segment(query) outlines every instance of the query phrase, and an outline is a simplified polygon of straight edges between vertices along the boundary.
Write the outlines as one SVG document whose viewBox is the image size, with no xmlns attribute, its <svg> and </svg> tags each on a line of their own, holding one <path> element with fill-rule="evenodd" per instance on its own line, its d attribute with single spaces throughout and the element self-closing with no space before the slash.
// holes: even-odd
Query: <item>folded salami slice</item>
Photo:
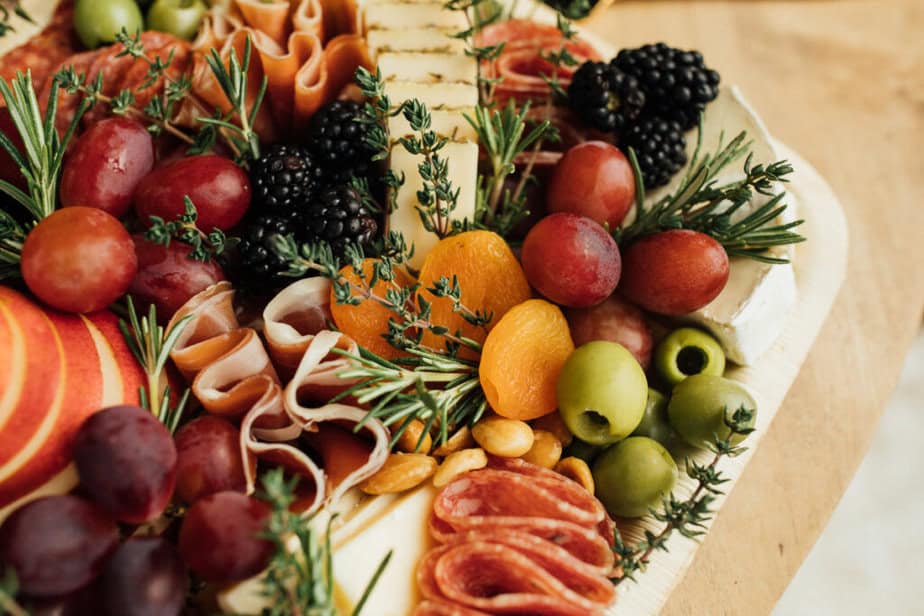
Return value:
<svg viewBox="0 0 924 616">
<path fill-rule="evenodd" d="M 428 599 L 420 603 L 415 609 L 414 616 L 491 616 L 487 613 L 462 607 L 446 601 Z"/>
</svg>

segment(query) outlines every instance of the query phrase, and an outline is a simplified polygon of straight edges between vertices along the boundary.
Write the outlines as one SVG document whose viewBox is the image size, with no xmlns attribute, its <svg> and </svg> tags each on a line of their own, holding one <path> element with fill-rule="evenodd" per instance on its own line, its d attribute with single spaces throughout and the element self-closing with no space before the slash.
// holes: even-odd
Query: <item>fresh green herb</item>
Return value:
<svg viewBox="0 0 924 616">
<path fill-rule="evenodd" d="M 214 227 L 211 232 L 206 233 L 199 229 L 196 224 L 198 217 L 196 207 L 188 196 L 184 196 L 185 212 L 172 221 L 166 221 L 158 216 L 150 216 L 151 227 L 145 233 L 145 238 L 155 243 L 168 247 L 174 238 L 191 246 L 193 250 L 189 253 L 188 258 L 205 262 L 222 254 L 228 246 L 229 239 L 223 231 Z"/>
<path fill-rule="evenodd" d="M 9 22 L 12 16 L 15 15 L 31 23 L 35 23 L 31 16 L 25 10 L 21 5 L 20 0 L 0 0 L 0 38 L 11 32 L 16 30 Z"/>
<path fill-rule="evenodd" d="M 546 0 L 544 1 L 566 17 L 573 20 L 578 20 L 586 18 L 597 4 L 597 0 Z"/>
<path fill-rule="evenodd" d="M 562 36 L 562 43 L 558 50 L 540 53 L 541 57 L 547 61 L 554 67 L 551 75 L 542 75 L 553 94 L 561 99 L 567 98 L 567 93 L 561 84 L 560 77 L 561 68 L 577 66 L 580 62 L 568 51 L 568 44 L 576 39 L 577 33 L 569 19 L 560 13 L 556 13 L 556 26 Z"/>
<path fill-rule="evenodd" d="M 89 107 L 88 103 L 80 104 L 63 136 L 58 133 L 55 122 L 57 112 L 58 86 L 56 82 L 52 82 L 48 105 L 43 116 L 31 78 L 31 71 L 24 74 L 18 73 L 11 83 L 0 78 L 0 91 L 11 118 L 23 143 L 23 152 L 19 151 L 7 135 L 0 131 L 0 145 L 8 153 L 23 175 L 27 187 L 25 191 L 4 180 L 0 180 L 0 189 L 27 212 L 29 220 L 24 226 L 6 211 L 0 215 L 0 279 L 17 275 L 23 240 L 30 227 L 51 214 L 57 206 L 58 178 L 67 146 L 81 118 Z"/>
<path fill-rule="evenodd" d="M 228 144 L 234 152 L 238 163 L 246 165 L 247 161 L 259 159 L 260 155 L 260 147 L 259 136 L 254 128 L 257 114 L 265 96 L 267 88 L 267 78 L 264 76 L 252 105 L 248 108 L 248 84 L 247 75 L 252 57 L 252 41 L 247 36 L 243 54 L 243 58 L 239 60 L 236 52 L 233 48 L 230 53 L 229 66 L 225 66 L 217 50 L 211 49 L 206 59 L 232 109 L 221 117 L 204 118 L 200 117 L 198 121 L 222 131 Z"/>
<path fill-rule="evenodd" d="M 775 221 L 786 209 L 785 192 L 775 192 L 777 183 L 785 182 L 794 169 L 787 161 L 779 161 L 766 165 L 754 163 L 750 143 L 745 132 L 740 133 L 725 146 L 721 137 L 714 153 L 702 154 L 702 126 L 700 124 L 696 148 L 687 171 L 677 189 L 650 206 L 645 206 L 645 191 L 635 154 L 630 149 L 629 158 L 634 170 L 636 182 L 636 218 L 631 224 L 616 231 L 615 238 L 622 245 L 643 236 L 668 229 L 690 229 L 707 234 L 723 245 L 730 256 L 739 256 L 773 264 L 786 263 L 788 259 L 768 255 L 767 250 L 773 247 L 803 242 L 806 238 L 791 230 L 803 224 L 803 219 L 779 225 Z M 716 178 L 726 167 L 743 158 L 743 179 L 720 185 Z M 736 213 L 751 203 L 755 193 L 769 197 L 768 201 L 737 221 L 732 220 Z"/>
<path fill-rule="evenodd" d="M 0 614 L 7 614 L 10 616 L 28 616 L 28 612 L 23 607 L 19 605 L 15 598 L 19 591 L 19 585 L 17 576 L 15 570 L 10 566 L 6 566 L 0 579 Z"/>
<path fill-rule="evenodd" d="M 726 412 L 725 423 L 730 432 L 727 438 L 716 437 L 712 449 L 714 456 L 708 464 L 701 464 L 687 459 L 686 474 L 696 482 L 694 489 L 686 499 L 681 500 L 672 493 L 665 499 L 661 510 L 651 512 L 653 517 L 665 525 L 658 533 L 646 529 L 644 539 L 633 545 L 626 545 L 617 528 L 613 549 L 618 558 L 619 575 L 612 580 L 615 585 L 628 579 L 635 580 L 636 572 L 644 572 L 654 551 L 659 550 L 667 551 L 667 541 L 675 531 L 688 538 L 695 539 L 705 534 L 708 524 L 714 514 L 712 506 L 718 496 L 722 494 L 721 486 L 728 481 L 717 467 L 722 458 L 739 456 L 747 449 L 735 444 L 752 432 L 751 426 L 756 411 L 741 406 L 730 417 Z"/>
<path fill-rule="evenodd" d="M 346 250 L 346 263 L 352 270 L 356 283 L 340 275 L 341 263 L 324 243 L 299 245 L 290 237 L 275 236 L 274 251 L 289 263 L 291 276 L 303 276 L 313 271 L 332 281 L 334 300 L 340 304 L 357 305 L 368 300 L 377 303 L 395 314 L 383 336 L 392 346 L 405 352 L 405 357 L 390 361 L 363 349 L 358 356 L 350 356 L 355 364 L 341 374 L 341 378 L 358 379 L 357 383 L 337 399 L 352 395 L 372 406 L 367 418 L 379 418 L 388 426 L 399 424 L 392 437 L 395 442 L 415 418 L 423 421 L 427 429 L 439 427 L 439 442 L 443 442 L 459 426 L 476 422 L 486 410 L 486 402 L 478 378 L 478 361 L 461 358 L 458 353 L 465 348 L 468 354 L 480 354 L 481 345 L 459 331 L 452 331 L 431 321 L 431 303 L 417 291 L 422 289 L 419 282 L 406 286 L 398 285 L 396 272 L 407 263 L 409 252 L 400 234 L 392 232 L 384 238 L 381 255 L 370 272 L 363 265 L 364 254 L 360 247 L 352 246 Z M 450 299 L 454 311 L 474 327 L 486 327 L 494 316 L 464 306 L 458 279 L 441 278 L 426 290 L 435 297 Z M 441 349 L 428 346 L 421 342 L 426 331 L 443 341 Z M 386 291 L 377 290 L 384 281 Z"/>
<path fill-rule="evenodd" d="M 502 110 L 487 108 L 482 105 L 476 107 L 474 118 L 466 115 L 466 120 L 473 126 L 490 165 L 490 174 L 480 173 L 476 205 L 475 222 L 504 236 L 529 215 L 526 205 L 526 190 L 528 175 L 523 174 L 513 190 L 506 187 L 506 179 L 516 172 L 515 159 L 524 152 L 553 133 L 554 129 L 548 120 L 544 120 L 526 132 L 529 101 L 517 111 L 512 98 Z"/>
<path fill-rule="evenodd" d="M 287 481 L 280 467 L 263 475 L 260 497 L 271 505 L 272 512 L 263 536 L 275 545 L 275 551 L 263 581 L 263 593 L 271 603 L 262 614 L 269 616 L 338 616 L 333 597 L 334 574 L 329 523 L 322 539 L 311 525 L 311 521 L 291 512 L 290 508 L 295 499 L 297 476 Z M 390 550 L 380 563 L 366 587 L 362 597 L 352 612 L 352 616 L 359 616 L 374 588 L 388 564 L 392 554 Z M 293 537 L 298 548 L 290 549 Z"/>
<path fill-rule="evenodd" d="M 506 13 L 503 5 L 495 0 L 449 0 L 443 5 L 447 9 L 460 12 L 464 15 L 468 28 L 452 35 L 466 43 L 465 54 L 476 59 L 478 75 L 477 80 L 479 90 L 479 98 L 481 105 L 489 107 L 493 106 L 496 87 L 501 80 L 497 75 L 496 63 L 504 48 L 504 42 L 486 46 L 478 46 L 475 42 L 477 34 L 486 27 L 504 18 Z M 483 63 L 487 63 L 490 68 L 487 76 L 482 69 Z"/>
<path fill-rule="evenodd" d="M 147 386 L 142 386 L 139 391 L 142 406 L 151 411 L 168 429 L 172 434 L 177 429 L 187 404 L 190 393 L 189 388 L 185 389 L 175 407 L 170 405 L 171 388 L 165 384 L 166 376 L 164 370 L 170 353 L 175 346 L 183 330 L 191 319 L 193 315 L 187 315 L 167 329 L 157 324 L 156 308 L 152 305 L 147 316 L 139 318 L 130 295 L 126 297 L 128 321 L 120 318 L 119 327 L 130 349 L 146 374 Z"/>
<path fill-rule="evenodd" d="M 391 147 L 391 141 L 388 129 L 388 119 L 401 113 L 403 106 L 393 108 L 384 88 L 384 80 L 379 69 L 373 74 L 363 67 L 358 67 L 355 77 L 355 81 L 366 100 L 363 106 L 359 122 L 366 126 L 366 142 L 375 153 L 371 160 L 378 161 L 387 158 Z M 388 201 L 387 206 L 389 214 L 397 209 L 397 192 L 407 179 L 403 172 L 398 176 L 389 168 L 385 173 L 383 180 L 388 189 Z"/>
</svg>

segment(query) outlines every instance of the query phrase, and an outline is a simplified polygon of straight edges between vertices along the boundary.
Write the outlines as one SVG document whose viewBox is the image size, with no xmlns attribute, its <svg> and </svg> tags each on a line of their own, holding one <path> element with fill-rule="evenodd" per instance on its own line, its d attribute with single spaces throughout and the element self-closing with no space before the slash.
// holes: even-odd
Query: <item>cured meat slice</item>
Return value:
<svg viewBox="0 0 924 616">
<path fill-rule="evenodd" d="M 339 12 L 349 11 L 349 6 L 353 6 L 353 10 L 355 14 L 355 3 L 347 1 L 337 0 L 333 6 L 329 1 L 322 4 L 321 0 L 299 0 L 292 16 L 292 23 L 295 31 L 315 34 L 322 42 L 326 42 L 328 38 L 347 31 L 337 30 L 337 16 Z"/>
<path fill-rule="evenodd" d="M 459 606 L 445 601 L 428 599 L 420 603 L 416 608 L 414 612 L 414 616 L 491 616 L 487 613 Z"/>
<path fill-rule="evenodd" d="M 242 16 L 244 23 L 255 31 L 259 31 L 268 36 L 280 45 L 284 45 L 293 28 L 289 18 L 290 12 L 290 2 L 286 1 L 244 0 L 235 0 L 235 4 Z"/>
<path fill-rule="evenodd" d="M 59 3 L 51 20 L 43 30 L 25 43 L 3 55 L 0 59 L 0 77 L 10 81 L 18 72 L 31 71 L 36 92 L 40 91 L 54 73 L 57 66 L 80 49 L 73 27 L 73 1 L 66 0 Z"/>
</svg>

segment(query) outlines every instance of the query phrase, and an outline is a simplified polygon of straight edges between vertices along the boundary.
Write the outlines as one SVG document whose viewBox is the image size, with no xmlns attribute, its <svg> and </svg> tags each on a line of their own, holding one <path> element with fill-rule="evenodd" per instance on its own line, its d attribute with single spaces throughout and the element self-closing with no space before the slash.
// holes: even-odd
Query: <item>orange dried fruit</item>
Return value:
<svg viewBox="0 0 924 616">
<path fill-rule="evenodd" d="M 390 344 L 382 337 L 387 332 L 389 319 L 400 320 L 395 312 L 372 299 L 365 299 L 359 305 L 337 304 L 332 287 L 330 297 L 330 309 L 334 322 L 338 329 L 353 339 L 361 346 L 386 359 L 394 359 L 402 355 L 401 351 Z M 363 286 L 363 280 L 370 281 L 378 259 L 366 258 L 363 262 L 362 271 L 363 277 L 349 264 L 340 270 L 341 276 L 354 285 Z M 390 285 L 405 287 L 412 284 L 412 279 L 402 271 L 395 269 L 395 281 L 378 280 L 372 291 L 376 296 L 383 298 Z"/>
<path fill-rule="evenodd" d="M 511 309 L 495 325 L 484 342 L 479 370 L 480 382 L 488 402 L 497 414 L 511 419 L 530 420 L 549 414 L 557 409 L 556 383 L 563 365 L 574 350 L 567 321 L 558 307 L 544 300 L 534 299 L 522 303 Z"/>
<path fill-rule="evenodd" d="M 446 327 L 453 334 L 460 330 L 464 336 L 483 343 L 488 333 L 511 308 L 529 299 L 531 291 L 520 263 L 503 238 L 494 232 L 478 230 L 465 232 L 443 239 L 428 253 L 420 272 L 420 295 L 432 303 L 431 320 L 433 324 Z M 454 310 L 452 299 L 437 296 L 426 289 L 433 288 L 441 276 L 452 282 L 454 275 L 458 279 L 462 303 L 468 310 L 494 314 L 493 318 L 485 327 L 475 326 Z M 425 345 L 440 349 L 444 348 L 444 338 L 425 331 L 422 341 Z M 470 359 L 475 356 L 475 352 L 465 349 L 459 354 Z"/>
</svg>

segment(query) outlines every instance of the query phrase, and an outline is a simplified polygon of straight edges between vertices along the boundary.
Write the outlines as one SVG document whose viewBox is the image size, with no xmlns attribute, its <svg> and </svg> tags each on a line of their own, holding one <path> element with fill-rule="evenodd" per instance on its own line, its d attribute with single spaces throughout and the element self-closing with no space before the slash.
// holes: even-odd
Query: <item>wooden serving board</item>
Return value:
<svg viewBox="0 0 924 616">
<path fill-rule="evenodd" d="M 796 169 L 788 189 L 797 210 L 797 215 L 806 221 L 801 231 L 810 240 L 796 247 L 793 261 L 799 296 L 780 337 L 755 365 L 730 369 L 729 376 L 746 384 L 759 403 L 756 430 L 746 441 L 748 450 L 738 458 L 724 460 L 719 468 L 727 478 L 726 493 L 733 489 L 771 423 L 795 378 L 827 316 L 845 276 L 847 259 L 848 233 L 842 207 L 830 187 L 808 162 L 782 144 L 775 142 L 774 146 L 781 158 L 789 159 Z M 699 544 L 675 534 L 668 543 L 669 552 L 659 551 L 653 555 L 648 570 L 639 575 L 638 583 L 627 582 L 619 587 L 619 599 L 609 611 L 610 616 L 637 616 L 658 614 L 691 563 Z M 55 3 L 44 0 L 24 0 L 23 5 L 38 22 L 34 25 L 13 17 L 17 32 L 0 39 L 0 56 L 39 31 L 49 19 Z M 521 0 L 518 14 L 527 14 L 543 21 L 555 23 L 552 12 L 527 0 Z M 646 528 L 657 529 L 657 523 L 645 522 L 630 525 L 623 529 L 628 541 L 638 539 Z M 612 45 L 585 31 L 584 35 L 603 52 L 610 53 Z M 689 490 L 692 482 L 685 478 L 678 487 L 679 494 Z M 720 509 L 725 498 L 721 495 L 714 505 Z"/>
</svg>

